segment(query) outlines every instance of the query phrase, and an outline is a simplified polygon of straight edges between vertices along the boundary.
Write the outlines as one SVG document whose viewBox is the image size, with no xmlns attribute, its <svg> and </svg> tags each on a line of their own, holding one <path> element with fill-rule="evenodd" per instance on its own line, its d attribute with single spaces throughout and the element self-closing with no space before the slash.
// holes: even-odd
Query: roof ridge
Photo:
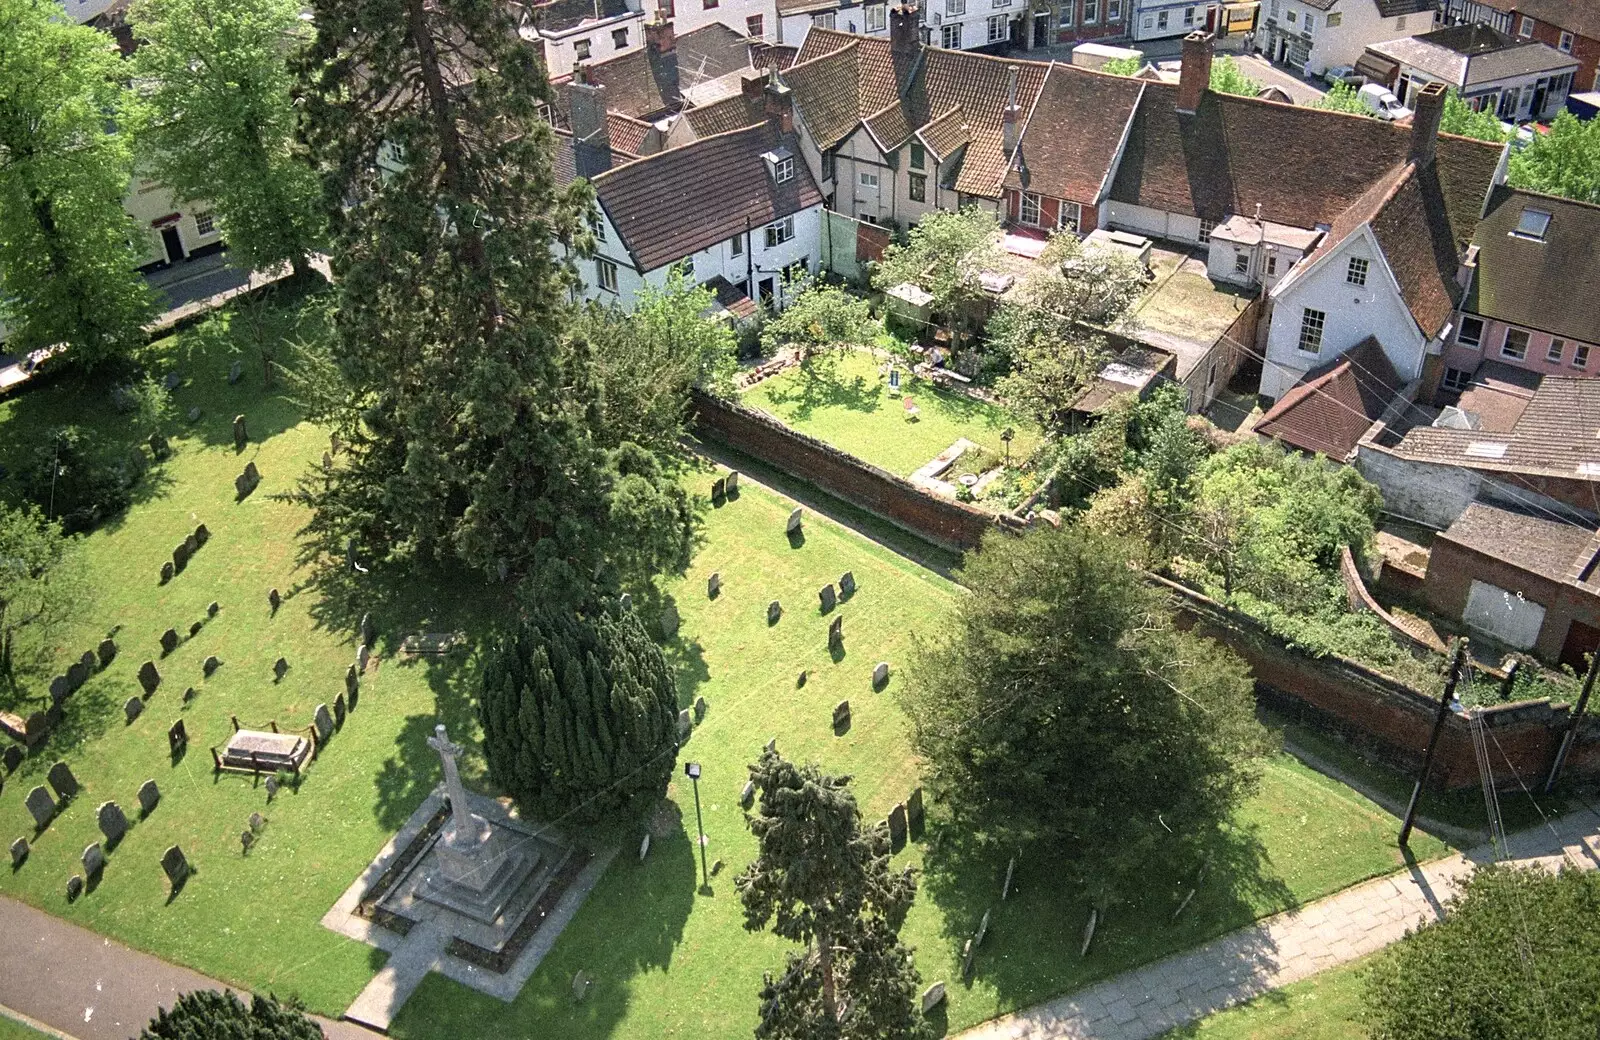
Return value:
<svg viewBox="0 0 1600 1040">
<path fill-rule="evenodd" d="M 1600 203 L 1593 203 L 1586 201 L 1520 187 L 1505 182 L 1496 186 L 1503 188 L 1512 194 L 1525 196 L 1536 199 L 1560 203 L 1600 212 Z"/>
<path fill-rule="evenodd" d="M 833 50 L 827 51 L 803 62 L 796 62 L 787 69 L 780 72 L 780 77 L 808 67 L 829 58 L 833 58 L 854 50 L 858 49 L 860 41 L 852 38 L 848 43 Z M 813 31 L 834 32 L 830 30 L 815 30 Z"/>
<path fill-rule="evenodd" d="M 740 134 L 763 131 L 768 127 L 766 123 L 755 123 L 751 125 L 700 137 L 680 145 L 637 158 L 627 163 L 613 166 L 589 179 L 592 183 L 599 182 L 622 168 L 636 166 L 670 156 L 675 156 L 685 150 L 699 145 Z"/>
</svg>

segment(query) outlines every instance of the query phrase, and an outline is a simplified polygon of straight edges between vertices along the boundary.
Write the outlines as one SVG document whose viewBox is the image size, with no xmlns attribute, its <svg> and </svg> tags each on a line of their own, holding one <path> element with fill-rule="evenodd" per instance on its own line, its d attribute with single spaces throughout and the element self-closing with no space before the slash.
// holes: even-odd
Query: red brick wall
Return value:
<svg viewBox="0 0 1600 1040">
<path fill-rule="evenodd" d="M 1459 618 L 1465 609 L 1473 579 L 1486 582 L 1545 607 L 1546 615 L 1533 653 L 1551 663 L 1559 663 L 1571 623 L 1575 620 L 1600 628 L 1600 597 L 1569 585 L 1539 576 L 1507 562 L 1478 552 L 1441 537 L 1433 545 L 1423 591 L 1429 606 L 1446 617 Z M 1582 667 L 1581 659 L 1573 662 Z"/>
<path fill-rule="evenodd" d="M 1062 200 L 1046 195 L 1040 195 L 1040 228 L 1046 231 L 1055 229 Z M 1021 192 L 1007 188 L 1004 195 L 1005 215 L 1012 224 L 1021 224 Z M 1098 212 L 1096 207 L 1088 203 L 1080 203 L 1080 234 L 1086 235 L 1096 229 Z"/>
<path fill-rule="evenodd" d="M 1575 35 L 1571 56 L 1580 63 L 1571 88 L 1572 94 L 1595 90 L 1596 65 L 1600 65 L 1600 41 Z M 1536 20 L 1533 38 L 1554 48 L 1559 48 L 1561 28 L 1552 24 Z M 1513 18 L 1513 32 L 1520 24 L 1520 17 Z"/>
</svg>

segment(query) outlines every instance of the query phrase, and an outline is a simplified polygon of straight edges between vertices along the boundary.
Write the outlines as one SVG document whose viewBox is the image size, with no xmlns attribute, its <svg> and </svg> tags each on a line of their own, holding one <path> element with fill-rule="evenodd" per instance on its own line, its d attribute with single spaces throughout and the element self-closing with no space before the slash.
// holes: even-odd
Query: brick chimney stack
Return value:
<svg viewBox="0 0 1600 1040">
<path fill-rule="evenodd" d="M 1020 110 L 1018 102 L 1018 81 L 1020 70 L 1018 65 L 1008 65 L 1006 70 L 1008 83 L 1007 103 L 1003 113 L 1003 147 L 1005 159 L 1009 162 L 1017 146 L 1019 138 Z"/>
<path fill-rule="evenodd" d="M 655 20 L 646 23 L 644 27 L 647 49 L 653 53 L 663 55 L 672 53 L 675 47 L 675 33 L 673 25 L 658 9 Z"/>
<path fill-rule="evenodd" d="M 613 160 L 607 121 L 606 89 L 604 85 L 591 83 L 588 69 L 581 65 L 575 69 L 573 79 L 569 86 L 570 114 L 576 172 L 579 177 L 591 178 L 609 169 Z"/>
<path fill-rule="evenodd" d="M 920 14 L 918 5 L 914 3 L 902 3 L 891 7 L 889 13 L 891 52 L 898 55 L 911 55 L 916 53 L 921 45 Z"/>
<path fill-rule="evenodd" d="M 1194 114 L 1209 84 L 1213 55 L 1213 34 L 1197 30 L 1183 37 L 1179 86 L 1176 108 L 1179 113 Z"/>
<path fill-rule="evenodd" d="M 791 89 L 779 81 L 776 70 L 771 70 L 764 92 L 764 112 L 769 124 L 777 134 L 789 134 L 793 132 L 793 106 Z"/>
<path fill-rule="evenodd" d="M 1438 83 L 1430 83 L 1414 93 L 1412 101 L 1414 111 L 1408 159 L 1421 168 L 1434 161 L 1436 141 L 1439 132 L 1446 95 L 1445 85 Z"/>
</svg>

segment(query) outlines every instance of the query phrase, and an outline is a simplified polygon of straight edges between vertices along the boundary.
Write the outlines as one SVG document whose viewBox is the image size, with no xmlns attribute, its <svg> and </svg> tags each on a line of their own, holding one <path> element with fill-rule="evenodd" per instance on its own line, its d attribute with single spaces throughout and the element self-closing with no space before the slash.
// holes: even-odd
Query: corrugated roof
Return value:
<svg viewBox="0 0 1600 1040">
<path fill-rule="evenodd" d="M 1392 450 L 1403 457 L 1482 470 L 1542 475 L 1600 482 L 1600 380 L 1546 375 L 1509 433 L 1421 426 L 1410 429 Z M 1489 453 L 1473 445 L 1504 445 L 1503 451 Z"/>
<path fill-rule="evenodd" d="M 1337 461 L 1345 461 L 1373 423 L 1382 418 L 1389 406 L 1399 397 L 1403 383 L 1376 338 L 1369 336 L 1342 356 L 1310 372 L 1279 399 L 1256 426 L 1255 431 L 1305 451 L 1319 453 Z"/>
<path fill-rule="evenodd" d="M 1600 293 L 1580 287 L 1600 285 L 1600 207 L 1500 186 L 1491 195 L 1489 211 L 1473 238 L 1479 249 L 1478 268 L 1465 310 L 1526 328 L 1542 330 L 1564 338 L 1600 344 Z M 1524 209 L 1543 211 L 1552 215 L 1541 242 L 1513 235 Z"/>
</svg>

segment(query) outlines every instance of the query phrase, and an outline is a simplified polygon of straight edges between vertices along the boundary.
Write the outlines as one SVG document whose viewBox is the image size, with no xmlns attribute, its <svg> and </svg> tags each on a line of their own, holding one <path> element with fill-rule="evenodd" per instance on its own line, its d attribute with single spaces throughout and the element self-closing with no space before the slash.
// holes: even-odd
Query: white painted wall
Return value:
<svg viewBox="0 0 1600 1040">
<path fill-rule="evenodd" d="M 1287 60 L 1299 64 L 1304 53 L 1304 72 L 1318 75 L 1330 66 L 1353 65 L 1369 44 L 1419 35 L 1434 30 L 1433 15 L 1427 12 L 1383 18 L 1373 0 L 1340 0 L 1332 9 L 1325 11 L 1299 0 L 1265 0 L 1261 14 L 1262 31 L 1258 32 L 1258 46 L 1271 57 L 1276 55 L 1274 45 L 1277 38 L 1287 36 L 1293 43 Z M 1309 47 L 1306 42 L 1307 24 L 1311 25 Z M 1330 15 L 1338 24 L 1330 26 Z"/>
<path fill-rule="evenodd" d="M 589 49 L 588 61 L 599 62 L 641 49 L 645 44 L 644 29 L 645 17 L 642 12 L 632 11 L 610 19 L 589 23 L 560 34 L 539 34 L 543 44 L 548 74 L 553 77 L 570 74 L 578 58 L 578 42 L 587 41 Z M 619 47 L 613 35 L 614 30 L 625 30 L 627 41 Z"/>
<path fill-rule="evenodd" d="M 769 40 L 777 41 L 777 14 L 774 0 L 712 0 L 714 6 L 707 6 L 707 0 L 675 0 L 671 5 L 675 35 L 681 36 L 712 24 L 720 23 L 742 35 L 757 35 Z M 646 9 L 652 16 L 662 8 L 661 0 L 647 0 Z M 748 19 L 755 15 L 761 18 L 760 33 L 752 34 Z"/>
<path fill-rule="evenodd" d="M 186 255 L 202 247 L 222 242 L 221 226 L 213 219 L 211 232 L 201 233 L 196 217 L 211 211 L 208 203 L 177 204 L 166 186 L 148 178 L 134 176 L 124 202 L 124 208 L 134 220 L 140 236 L 134 241 L 139 266 L 167 260 L 167 254 L 160 231 L 152 223 L 175 213 L 180 214 L 176 226 Z"/>
<path fill-rule="evenodd" d="M 1190 0 L 1135 0 L 1135 8 L 1130 31 L 1131 37 L 1137 41 L 1179 37 L 1205 28 L 1208 8 L 1216 5 Z"/>
<path fill-rule="evenodd" d="M 1192 215 L 1175 213 L 1109 200 L 1101 206 L 1099 227 L 1107 226 L 1153 237 L 1200 245 L 1200 219 Z"/>
<path fill-rule="evenodd" d="M 930 28 L 931 45 L 942 47 L 947 45 L 946 26 L 961 25 L 961 37 L 957 49 L 968 50 L 1002 44 L 1010 35 L 998 41 L 991 40 L 987 32 L 990 17 L 1005 16 L 1008 34 L 1012 26 L 1011 20 L 1023 15 L 1023 32 L 1032 24 L 1028 0 L 928 0 L 923 22 Z M 1026 41 L 1017 39 L 1014 44 L 1021 47 Z"/>
</svg>

